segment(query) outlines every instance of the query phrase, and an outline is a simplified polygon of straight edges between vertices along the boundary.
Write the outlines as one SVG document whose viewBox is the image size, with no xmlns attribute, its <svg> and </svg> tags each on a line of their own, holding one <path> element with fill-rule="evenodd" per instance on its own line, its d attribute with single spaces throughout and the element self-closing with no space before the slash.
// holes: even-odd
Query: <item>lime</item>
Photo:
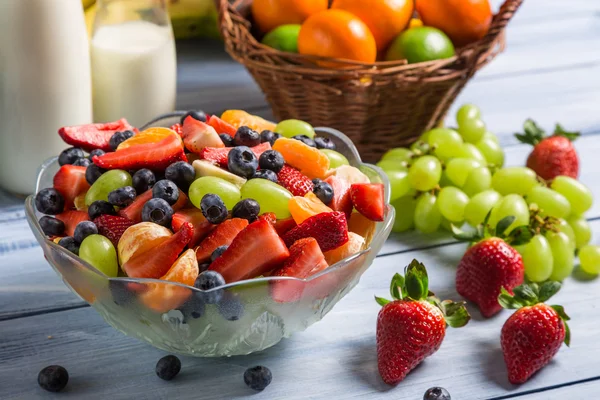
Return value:
<svg viewBox="0 0 600 400">
<path fill-rule="evenodd" d="M 454 46 L 448 36 L 440 30 L 432 27 L 416 27 L 407 30 L 401 34 L 394 40 L 389 49 L 385 59 L 389 61 L 406 59 L 410 63 L 416 63 L 447 58 L 454 56 L 455 52 Z"/>
<path fill-rule="evenodd" d="M 282 25 L 274 29 L 265 35 L 262 41 L 263 44 L 278 50 L 286 52 L 297 53 L 298 51 L 298 38 L 301 27 L 299 24 L 288 24 L 286 25 Z"/>
</svg>

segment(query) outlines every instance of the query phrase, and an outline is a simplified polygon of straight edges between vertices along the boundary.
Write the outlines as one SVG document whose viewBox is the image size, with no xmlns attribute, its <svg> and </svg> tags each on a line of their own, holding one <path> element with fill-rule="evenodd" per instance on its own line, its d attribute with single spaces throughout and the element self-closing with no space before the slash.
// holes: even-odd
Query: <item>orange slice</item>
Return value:
<svg viewBox="0 0 600 400">
<path fill-rule="evenodd" d="M 365 239 L 361 236 L 353 232 L 348 232 L 348 236 L 349 240 L 343 245 L 333 250 L 328 251 L 324 253 L 326 261 L 330 266 L 348 257 L 361 251 L 365 243 Z"/>
<path fill-rule="evenodd" d="M 273 144 L 273 150 L 280 152 L 283 156 L 286 163 L 294 167 L 312 179 L 315 178 L 324 179 L 330 167 L 330 162 L 328 157 L 322 152 L 315 148 L 309 146 L 299 140 L 286 138 L 280 138 Z"/>
<path fill-rule="evenodd" d="M 144 131 L 137 134 L 121 143 L 117 148 L 117 151 L 125 149 L 136 145 L 153 143 L 157 143 L 166 138 L 170 135 L 174 135 L 179 136 L 176 132 L 168 128 L 160 127 L 151 127 Z"/>
<path fill-rule="evenodd" d="M 294 220 L 299 225 L 305 220 L 315 215 L 325 212 L 333 212 L 333 210 L 324 204 L 313 192 L 309 192 L 304 197 L 298 196 L 292 197 L 289 201 L 288 206 Z"/>
<path fill-rule="evenodd" d="M 226 122 L 232 125 L 236 128 L 243 126 L 247 126 L 254 130 L 258 131 L 259 133 L 265 130 L 269 130 L 274 131 L 276 124 L 270 121 L 264 119 L 258 116 L 252 115 L 242 110 L 227 110 L 221 115 L 221 119 Z"/>
<path fill-rule="evenodd" d="M 376 227 L 376 222 L 370 220 L 365 217 L 361 214 L 357 212 L 353 212 L 350 217 L 348 221 L 348 230 L 363 237 L 367 245 L 369 244 L 373 237 L 375 233 Z"/>
</svg>

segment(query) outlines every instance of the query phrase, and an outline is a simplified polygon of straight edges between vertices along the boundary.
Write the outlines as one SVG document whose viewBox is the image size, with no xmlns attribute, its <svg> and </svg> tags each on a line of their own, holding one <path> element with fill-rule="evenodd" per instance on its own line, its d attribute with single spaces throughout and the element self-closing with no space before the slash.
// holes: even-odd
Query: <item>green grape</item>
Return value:
<svg viewBox="0 0 600 400">
<path fill-rule="evenodd" d="M 87 192 L 85 198 L 85 203 L 88 207 L 94 202 L 100 200 L 108 201 L 108 194 L 113 191 L 119 188 L 132 185 L 132 179 L 130 174 L 125 171 L 116 169 L 114 170 L 110 170 L 102 174 L 94 183 Z"/>
<path fill-rule="evenodd" d="M 480 119 L 468 119 L 463 121 L 463 124 L 459 123 L 458 127 L 458 131 L 465 141 L 471 143 L 476 143 L 480 141 L 486 131 L 486 126 L 484 122 Z"/>
<path fill-rule="evenodd" d="M 396 160 L 390 159 L 386 159 L 388 160 L 382 160 L 375 164 L 385 172 L 397 170 L 403 170 L 407 171 L 408 170 L 407 165 L 405 162 L 400 162 Z"/>
<path fill-rule="evenodd" d="M 450 158 L 455 157 L 460 154 L 460 152 L 463 141 L 460 135 L 452 129 L 444 128 L 437 128 L 429 131 L 428 144 L 435 148 L 435 155 L 442 160 L 446 160 Z"/>
<path fill-rule="evenodd" d="M 408 173 L 408 178 L 411 186 L 417 190 L 422 191 L 427 191 L 432 189 L 437 186 L 440 180 L 442 171 L 441 165 L 438 159 L 432 156 L 424 156 L 417 159 L 411 166 Z"/>
<path fill-rule="evenodd" d="M 531 169 L 524 167 L 509 167 L 498 170 L 493 176 L 492 181 L 492 188 L 503 195 L 512 194 L 517 194 L 524 195 L 530 191 L 534 187 L 539 185 L 536 173 Z"/>
<path fill-rule="evenodd" d="M 499 140 L 497 136 L 493 133 L 489 131 L 486 130 L 482 139 L 482 140 L 487 139 L 489 139 L 499 144 Z"/>
<path fill-rule="evenodd" d="M 315 138 L 315 133 L 314 129 L 311 125 L 306 122 L 300 120 L 294 119 L 288 119 L 290 120 L 285 120 L 278 123 L 275 128 L 275 132 L 280 134 L 285 137 L 290 138 L 299 135 L 305 135 L 311 138 Z"/>
<path fill-rule="evenodd" d="M 194 181 L 189 188 L 189 198 L 193 205 L 200 209 L 202 198 L 207 194 L 215 194 L 219 196 L 229 211 L 230 211 L 241 198 L 240 189 L 234 184 L 221 178 L 210 176 L 205 176 Z"/>
<path fill-rule="evenodd" d="M 418 152 L 424 153 L 428 152 L 430 148 L 429 147 L 428 143 L 419 139 L 410 146 L 410 150 L 414 152 L 420 151 Z"/>
<path fill-rule="evenodd" d="M 446 171 L 442 171 L 442 173 L 439 184 L 440 187 L 454 186 L 454 184 L 448 177 Z"/>
<path fill-rule="evenodd" d="M 390 203 L 395 209 L 396 215 L 393 228 L 392 229 L 393 232 L 399 233 L 407 231 L 414 227 L 414 217 L 417 200 L 415 199 L 413 195 L 408 195 L 402 197 L 395 200 Z"/>
<path fill-rule="evenodd" d="M 326 155 L 330 161 L 330 167 L 331 169 L 339 167 L 343 165 L 350 165 L 350 164 L 347 158 L 342 154 L 336 151 L 328 149 L 320 149 L 320 151 Z"/>
<path fill-rule="evenodd" d="M 593 195 L 589 188 L 573 178 L 565 176 L 558 176 L 553 181 L 551 185 L 552 189 L 561 194 L 568 200 L 571 205 L 572 211 L 577 214 L 582 214 L 591 208 L 593 201 Z"/>
<path fill-rule="evenodd" d="M 475 160 L 464 158 L 454 158 L 447 163 L 446 167 L 445 172 L 448 178 L 453 182 L 455 186 L 462 187 L 465 183 L 469 174 L 471 173 L 471 171 L 482 166 L 481 163 Z"/>
<path fill-rule="evenodd" d="M 275 183 L 265 179 L 251 179 L 242 186 L 241 193 L 243 199 L 249 198 L 257 201 L 260 205 L 260 210 L 261 214 L 271 212 L 275 213 L 278 219 L 284 219 L 291 216 L 288 205 L 290 200 L 293 196 L 290 192 L 283 187 Z"/>
<path fill-rule="evenodd" d="M 504 163 L 504 151 L 498 143 L 492 139 L 486 138 L 481 139 L 476 145 L 477 148 L 485 158 L 488 164 L 492 164 L 497 167 L 503 167 Z"/>
<path fill-rule="evenodd" d="M 520 195 L 512 194 L 502 198 L 492 210 L 489 221 L 489 225 L 495 228 L 502 219 L 509 216 L 513 216 L 516 218 L 506 231 L 507 233 L 519 226 L 529 225 L 529 221 L 530 215 L 528 205 Z"/>
<path fill-rule="evenodd" d="M 487 215 L 494 206 L 499 203 L 502 197 L 500 194 L 492 190 L 487 190 L 477 194 L 470 199 L 465 208 L 464 214 L 466 220 L 471 226 L 476 227 L 482 223 Z"/>
<path fill-rule="evenodd" d="M 462 188 L 465 193 L 469 196 L 473 196 L 478 193 L 482 192 L 491 188 L 492 176 L 489 168 L 485 167 L 480 167 L 472 170 L 469 174 Z"/>
<path fill-rule="evenodd" d="M 432 233 L 438 230 L 441 223 L 441 215 L 437 205 L 437 200 L 436 196 L 430 193 L 423 193 L 417 200 L 414 215 L 414 225 L 421 233 Z"/>
<path fill-rule="evenodd" d="M 425 143 L 428 143 L 428 141 L 431 131 L 426 131 L 420 136 L 418 140 Z"/>
<path fill-rule="evenodd" d="M 586 245 L 590 242 L 592 236 L 592 232 L 591 228 L 586 220 L 583 216 L 577 215 L 572 215 L 566 220 L 574 232 L 575 238 L 575 248 L 579 249 Z"/>
<path fill-rule="evenodd" d="M 408 173 L 406 169 L 398 169 L 394 170 L 384 170 L 390 182 L 391 194 L 390 199 L 393 200 L 403 197 L 411 191 L 411 187 L 408 176 Z"/>
<path fill-rule="evenodd" d="M 457 227 L 462 227 L 460 226 L 464 225 L 464 221 L 454 222 L 452 222 L 448 220 L 442 216 L 440 227 L 444 230 L 448 232 L 452 233 L 452 229 L 451 225 L 453 225 Z"/>
<path fill-rule="evenodd" d="M 553 271 L 553 255 L 548 240 L 543 236 L 538 234 L 533 237 L 529 243 L 523 246 L 517 246 L 516 248 L 522 256 L 526 277 L 533 282 L 543 282 L 549 278 Z"/>
<path fill-rule="evenodd" d="M 472 159 L 477 161 L 484 165 L 489 164 L 484 156 L 474 144 L 468 143 L 464 143 L 462 146 L 458 157 L 463 158 Z"/>
<path fill-rule="evenodd" d="M 408 162 L 412 159 L 413 154 L 411 150 L 407 148 L 393 148 L 395 149 L 388 150 L 383 156 L 380 162 L 390 160 L 396 160 L 401 163 L 402 162 Z"/>
<path fill-rule="evenodd" d="M 526 198 L 528 204 L 537 204 L 543 215 L 559 218 L 565 218 L 571 214 L 571 206 L 568 200 L 561 194 L 549 188 L 541 186 L 536 186 L 527 193 Z"/>
<path fill-rule="evenodd" d="M 456 116 L 456 120 L 459 125 L 463 125 L 466 121 L 480 119 L 481 115 L 480 109 L 476 105 L 470 104 L 464 104 L 458 109 Z"/>
<path fill-rule="evenodd" d="M 85 238 L 80 245 L 79 253 L 79 257 L 86 261 L 98 270 L 109 277 L 117 277 L 119 268 L 117 258 L 117 254 L 115 248 L 110 240 L 104 236 L 97 234 L 92 234 Z"/>
<path fill-rule="evenodd" d="M 595 275 L 600 273 L 600 247 L 593 245 L 586 245 L 581 248 L 579 252 L 580 265 L 582 270 L 587 273 Z"/>
<path fill-rule="evenodd" d="M 565 233 L 548 231 L 545 236 L 548 241 L 553 257 L 553 268 L 551 276 L 550 274 L 550 279 L 554 281 L 562 281 L 570 275 L 574 267 L 574 250 L 570 238 Z"/>
<path fill-rule="evenodd" d="M 569 225 L 565 219 L 558 219 L 558 223 L 556 225 L 555 223 L 555 228 L 560 232 L 565 233 L 568 237 L 572 246 L 573 250 L 575 250 L 576 246 L 575 234 L 573 230 L 570 225 Z"/>
<path fill-rule="evenodd" d="M 469 197 L 464 192 L 457 188 L 449 186 L 444 188 L 439 192 L 437 200 L 438 208 L 443 217 L 452 222 L 459 222 L 464 220 L 465 216 L 465 208 L 469 201 Z"/>
</svg>

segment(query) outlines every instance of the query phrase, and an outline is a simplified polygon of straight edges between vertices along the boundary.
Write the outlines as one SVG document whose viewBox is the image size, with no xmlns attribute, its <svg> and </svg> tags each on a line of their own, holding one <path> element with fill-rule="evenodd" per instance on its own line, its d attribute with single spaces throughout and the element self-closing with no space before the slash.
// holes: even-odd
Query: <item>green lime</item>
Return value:
<svg viewBox="0 0 600 400">
<path fill-rule="evenodd" d="M 282 25 L 274 29 L 265 35 L 262 41 L 263 44 L 281 51 L 294 53 L 298 53 L 298 38 L 301 27 L 299 24 L 289 24 L 285 25 Z"/>
<path fill-rule="evenodd" d="M 394 40 L 389 49 L 385 59 L 389 61 L 406 59 L 410 63 L 416 63 L 447 58 L 451 57 L 455 55 L 455 50 L 451 41 L 445 33 L 438 29 L 431 27 L 416 27 L 407 30 L 401 34 Z"/>
</svg>

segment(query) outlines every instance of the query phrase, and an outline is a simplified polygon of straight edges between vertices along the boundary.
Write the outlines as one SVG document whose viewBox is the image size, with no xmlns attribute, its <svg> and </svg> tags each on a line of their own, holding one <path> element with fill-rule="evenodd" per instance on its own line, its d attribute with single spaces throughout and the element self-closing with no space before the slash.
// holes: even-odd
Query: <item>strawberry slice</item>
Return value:
<svg viewBox="0 0 600 400">
<path fill-rule="evenodd" d="M 105 214 L 98 217 L 93 221 L 96 225 L 100 234 L 108 238 L 113 244 L 116 248 L 120 239 L 125 231 L 136 223 L 124 217 L 119 216 L 107 215 Z"/>
<path fill-rule="evenodd" d="M 320 247 L 323 252 L 329 251 L 345 244 L 348 240 L 348 231 L 346 217 L 344 213 L 340 212 L 326 212 L 311 217 L 307 219 L 299 225 L 292 229 L 282 237 L 288 247 L 293 245 L 298 240 L 308 237 L 312 237 L 316 239 Z"/>
<path fill-rule="evenodd" d="M 69 209 L 73 207 L 75 198 L 81 194 L 86 193 L 90 186 L 85 177 L 86 171 L 86 167 L 69 165 L 63 165 L 55 175 L 53 181 L 54 188 L 61 193 L 65 201 L 65 209 Z"/>
<path fill-rule="evenodd" d="M 267 213 L 262 214 L 257 218 L 260 220 L 264 220 L 268 222 L 272 225 L 275 225 L 277 222 L 276 214 L 271 212 L 269 212 Z"/>
<path fill-rule="evenodd" d="M 210 260 L 210 257 L 214 250 L 219 247 L 225 245 L 230 245 L 237 235 L 248 226 L 248 222 L 246 219 L 235 218 L 227 220 L 217 226 L 199 245 L 196 250 L 196 256 L 199 263 L 204 263 Z"/>
<path fill-rule="evenodd" d="M 137 196 L 133 203 L 125 208 L 119 210 L 119 215 L 128 219 L 136 223 L 142 222 L 142 213 L 143 207 L 147 201 L 153 198 L 152 189 L 150 189 L 145 192 Z M 175 212 L 187 206 L 188 204 L 188 198 L 183 191 L 179 190 L 179 197 L 176 203 L 172 207 Z"/>
<path fill-rule="evenodd" d="M 351 185 L 350 196 L 353 204 L 357 211 L 367 218 L 373 221 L 384 221 L 384 216 L 385 203 L 384 200 L 384 184 L 362 183 Z"/>
<path fill-rule="evenodd" d="M 172 207 L 175 212 L 176 212 L 184 208 L 189 205 L 189 200 L 186 194 L 181 190 L 179 190 L 179 196 L 177 201 Z"/>
<path fill-rule="evenodd" d="M 62 221 L 65 225 L 65 234 L 68 236 L 73 236 L 76 227 L 80 222 L 89 220 L 89 216 L 87 212 L 83 211 L 71 210 L 67 210 L 62 213 L 55 216 L 58 219 Z"/>
<path fill-rule="evenodd" d="M 350 190 L 351 184 L 345 180 L 333 175 L 324 180 L 324 181 L 330 184 L 333 189 L 334 195 L 332 200 L 328 206 L 335 211 L 340 211 L 345 213 L 348 218 L 352 211 L 353 206 L 350 194 Z"/>
<path fill-rule="evenodd" d="M 232 148 L 218 148 L 208 147 L 204 148 L 200 154 L 201 158 L 212 162 L 218 164 L 222 167 L 227 168 L 228 164 L 228 155 Z M 251 149 L 258 159 L 262 153 L 266 151 L 271 149 L 270 143 L 266 142 L 251 148 Z"/>
<path fill-rule="evenodd" d="M 227 283 L 256 277 L 266 273 L 283 262 L 289 257 L 289 253 L 288 249 L 271 224 L 264 220 L 257 220 L 237 235 L 224 253 L 212 263 L 209 269 L 219 272 L 224 278 Z"/>
<path fill-rule="evenodd" d="M 216 226 L 208 222 L 200 210 L 196 208 L 190 208 L 188 209 L 183 209 L 173 214 L 172 221 L 172 225 L 173 231 L 178 232 L 184 223 L 188 223 L 192 224 L 194 231 L 192 238 L 188 246 L 193 247 L 206 237 Z"/>
<path fill-rule="evenodd" d="M 179 231 L 161 243 L 152 250 L 133 256 L 122 265 L 122 269 L 126 273 L 128 277 L 141 278 L 149 278 L 158 279 L 167 273 L 191 239 L 193 234 L 193 226 L 188 223 L 184 223 Z"/>
<path fill-rule="evenodd" d="M 284 187 L 288 190 L 295 196 L 300 196 L 302 197 L 313 190 L 313 184 L 310 178 L 309 178 L 296 169 L 287 165 L 285 165 L 278 174 L 278 180 L 280 185 Z"/>
<path fill-rule="evenodd" d="M 169 128 L 174 131 L 181 137 L 183 134 L 182 126 L 180 123 L 176 123 Z"/>
<path fill-rule="evenodd" d="M 277 220 L 276 214 L 269 212 L 270 213 L 265 213 L 259 216 L 258 219 L 266 221 L 273 225 L 275 229 L 280 236 L 284 235 L 286 233 L 297 225 L 292 217 L 285 219 Z"/>
<path fill-rule="evenodd" d="M 186 149 L 191 152 L 197 154 L 201 154 L 203 149 L 208 147 L 213 148 L 224 148 L 225 146 L 218 134 L 212 126 L 188 116 L 185 120 L 183 126 L 182 136 Z"/>
<path fill-rule="evenodd" d="M 128 123 L 124 118 L 117 121 L 108 123 L 90 124 L 75 126 L 69 126 L 60 128 L 58 132 L 61 137 L 66 143 L 83 149 L 89 152 L 95 149 L 101 149 L 107 152 L 111 151 L 109 141 L 116 131 L 135 130 L 135 128 Z"/>
<path fill-rule="evenodd" d="M 271 276 L 276 277 L 293 277 L 305 279 L 327 268 L 328 265 L 317 241 L 313 237 L 297 240 L 289 250 L 290 256 L 282 267 L 274 272 Z M 275 301 L 284 303 L 298 301 L 301 297 L 305 286 L 304 282 L 282 280 L 271 282 L 270 289 L 271 296 Z"/>
<path fill-rule="evenodd" d="M 225 133 L 231 135 L 233 138 L 238 130 L 235 127 L 214 115 L 208 119 L 207 123 L 214 128 L 217 134 Z"/>
<path fill-rule="evenodd" d="M 139 144 L 125 148 L 119 151 L 107 153 L 103 155 L 93 157 L 93 162 L 100 167 L 106 169 L 135 169 L 148 168 L 154 170 L 163 170 L 171 164 L 177 161 L 187 161 L 184 152 L 181 139 L 178 135 L 172 134 L 158 142 L 152 143 Z"/>
</svg>

